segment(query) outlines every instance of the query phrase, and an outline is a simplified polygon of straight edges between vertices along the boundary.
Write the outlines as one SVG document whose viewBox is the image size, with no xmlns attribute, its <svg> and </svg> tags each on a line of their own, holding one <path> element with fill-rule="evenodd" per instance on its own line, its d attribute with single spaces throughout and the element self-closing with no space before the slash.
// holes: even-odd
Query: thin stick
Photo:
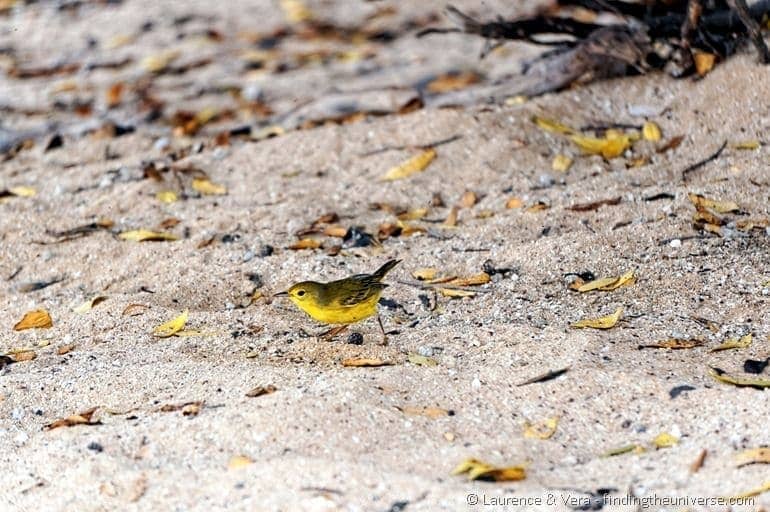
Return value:
<svg viewBox="0 0 770 512">
<path fill-rule="evenodd" d="M 382 340 L 381 344 L 384 345 L 388 345 L 387 336 L 380 316 L 378 312 L 377 316 L 377 320 L 382 334 Z"/>
<path fill-rule="evenodd" d="M 706 158 L 689 166 L 682 171 L 682 180 L 685 181 L 687 180 L 687 175 L 692 172 L 700 168 L 710 162 L 718 158 L 727 146 L 727 140 L 725 140 L 718 150 Z"/>
<path fill-rule="evenodd" d="M 770 64 L 770 52 L 765 42 L 758 23 L 753 19 L 745 0 L 727 0 L 728 4 L 734 12 L 736 12 L 746 29 L 759 54 L 760 62 L 764 64 Z"/>
</svg>

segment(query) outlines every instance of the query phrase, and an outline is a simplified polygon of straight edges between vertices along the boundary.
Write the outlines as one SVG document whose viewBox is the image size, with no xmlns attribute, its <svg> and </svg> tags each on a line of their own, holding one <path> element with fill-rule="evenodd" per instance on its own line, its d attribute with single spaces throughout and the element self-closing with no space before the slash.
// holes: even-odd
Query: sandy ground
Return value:
<svg viewBox="0 0 770 512">
<path fill-rule="evenodd" d="M 125 67 L 44 78 L 2 78 L 0 87 L 5 129 L 33 129 L 48 119 L 67 127 L 63 147 L 44 152 L 41 142 L 0 165 L 0 189 L 32 185 L 37 195 L 0 199 L 0 353 L 30 347 L 38 357 L 0 369 L 0 493 L 3 510 L 391 510 L 578 510 L 598 488 L 614 488 L 603 510 L 729 510 L 726 506 L 661 502 L 674 497 L 693 500 L 741 494 L 770 481 L 768 465 L 735 466 L 738 451 L 770 444 L 767 392 L 720 383 L 708 375 L 709 364 L 741 376 L 744 360 L 770 357 L 770 234 L 764 229 L 704 236 L 693 228 L 689 192 L 738 203 L 746 216 L 727 214 L 727 219 L 766 219 L 770 211 L 770 68 L 759 68 L 750 52 L 719 66 L 702 81 L 676 80 L 657 75 L 608 81 L 512 105 L 419 111 L 297 131 L 263 141 L 233 138 L 229 146 L 214 146 L 212 137 L 225 126 L 259 122 L 246 117 L 209 125 L 192 137 L 175 136 L 166 124 L 137 122 L 136 132 L 116 138 L 76 134 L 83 124 L 140 119 L 134 99 L 107 110 L 104 91 L 114 82 L 142 78 L 141 58 L 177 47 L 183 61 L 210 54 L 213 64 L 155 79 L 155 94 L 167 103 L 165 112 L 233 104 L 231 95 L 201 90 L 227 86 L 257 88 L 276 113 L 335 92 L 411 85 L 447 70 L 473 70 L 492 80 L 511 72 L 534 49 L 511 44 L 479 62 L 480 40 L 456 35 L 417 40 L 409 28 L 389 42 L 369 42 L 374 58 L 304 65 L 284 73 L 244 71 L 237 57 L 249 46 L 243 33 L 267 34 L 286 23 L 278 2 L 155 2 L 135 0 L 59 11 L 53 1 L 18 7 L 0 19 L 3 46 L 36 67 L 69 60 L 134 59 Z M 315 338 L 322 329 L 285 301 L 259 299 L 246 307 L 258 274 L 264 296 L 304 279 L 326 280 L 373 270 L 391 257 L 404 260 L 389 276 L 385 296 L 400 306 L 380 307 L 391 343 L 380 347 L 374 320 L 355 327 L 366 338 L 362 346 Z M 585 157 L 562 137 L 539 130 L 530 119 L 539 114 L 576 126 L 605 122 L 641 124 L 645 119 L 630 115 L 642 105 L 668 138 L 684 135 L 681 147 L 658 154 L 651 142 L 639 141 L 628 158 Z M 379 247 L 345 248 L 334 257 L 325 250 L 341 240 L 323 236 L 324 250 L 289 250 L 297 232 L 328 211 L 338 213 L 342 227 L 359 226 L 372 233 L 395 216 L 369 207 L 374 201 L 416 208 L 428 206 L 436 192 L 448 206 L 431 208 L 422 234 L 389 238 Z M 168 205 L 155 199 L 158 191 L 179 186 L 169 173 L 163 183 L 143 178 L 141 164 L 201 143 L 202 147 L 176 164 L 194 164 L 229 190 L 226 196 L 200 196 L 183 183 L 188 196 Z M 350 2 L 308 2 L 318 15 L 355 24 L 388 5 L 395 11 L 374 20 L 392 29 L 440 10 L 444 3 Z M 495 277 L 472 297 L 453 300 L 410 285 L 412 271 L 429 266 L 459 277 L 478 274 L 486 260 L 513 271 Z M 405 180 L 383 183 L 378 177 L 419 150 L 399 149 L 365 155 L 382 147 L 425 144 L 457 135 L 425 171 Z M 526 464 L 526 480 L 506 483 L 470 482 L 449 472 L 470 456 L 500 466 Z M 617 275 L 634 270 L 638 282 L 611 292 L 577 293 L 567 289 L 570 272 Z M 180 241 L 133 243 L 112 233 L 157 226 L 170 217 Z M 101 217 L 113 220 L 114 229 L 59 243 L 45 232 L 89 223 Z M 199 336 L 155 338 L 152 329 L 186 309 Z M 609 314 L 622 305 L 625 320 L 607 331 L 570 329 L 576 320 Z M 602 458 L 609 449 L 635 443 L 649 446 L 662 431 L 678 437 L 676 446 Z M 51 313 L 53 328 L 13 331 L 25 312 L 42 307 Z M 637 346 L 673 337 L 702 338 L 705 346 L 687 350 L 641 349 Z M 100 423 L 44 430 L 45 424 L 93 407 Z M 544 440 L 524 437 L 524 424 L 559 417 L 554 436 Z M 478 204 L 460 210 L 456 228 L 440 224 L 467 189 L 482 197 Z M 725 140 L 729 146 L 718 159 L 681 180 L 681 170 L 713 152 Z M 375 368 L 343 368 L 341 360 L 352 357 L 377 357 L 394 364 Z M 74 121 L 72 110 L 54 104 L 93 97 L 93 113 Z M 753 333 L 749 348 L 710 353 L 725 338 Z M 347 43 L 287 39 L 284 52 Z M 618 197 L 621 203 L 586 212 L 571 211 L 570 205 Z M 551 171 L 551 161 L 558 152 L 576 157 L 568 173 Z M 504 207 L 511 197 L 551 206 L 541 212 Z M 570 371 L 548 382 L 517 386 L 529 378 L 567 366 Z M 412 351 L 432 355 L 439 365 L 426 367 L 406 361 Z M 213 27 L 225 36 L 221 43 L 202 43 L 196 33 Z M 770 508 L 770 491 L 733 511 Z M 108 298 L 83 315 L 72 308 L 97 294 Z M 204 401 L 197 416 L 161 408 Z M 275 393 L 253 398 L 245 394 L 257 385 L 274 385 Z M 736 150 L 732 144 L 754 138 L 765 143 L 755 150 Z M 516 11 L 499 3 L 484 4 L 505 15 L 528 12 L 529 3 Z M 62 281 L 34 292 L 23 285 L 56 278 Z M 434 417 L 413 413 L 426 406 L 452 412 Z M 109 50 L 106 43 L 128 33 L 132 42 Z M 122 314 L 129 304 L 146 305 L 136 317 Z M 709 453 L 697 473 L 689 468 L 704 449 Z M 691 318 L 704 317 L 719 325 L 716 333 Z M 626 166 L 639 154 L 651 157 L 646 166 Z M 245 456 L 252 463 L 233 468 L 235 456 Z M 190 22 L 173 23 L 182 14 L 195 14 Z M 685 385 L 691 388 L 672 398 L 671 389 Z M 149 19 L 155 26 L 136 36 Z"/>
</svg>

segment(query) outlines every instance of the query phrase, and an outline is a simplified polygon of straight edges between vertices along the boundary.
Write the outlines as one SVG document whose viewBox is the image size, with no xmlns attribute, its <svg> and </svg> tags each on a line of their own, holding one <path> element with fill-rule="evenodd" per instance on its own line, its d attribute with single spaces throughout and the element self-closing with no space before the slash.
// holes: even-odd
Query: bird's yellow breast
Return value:
<svg viewBox="0 0 770 512">
<path fill-rule="evenodd" d="M 350 324 L 360 321 L 376 314 L 377 309 L 377 305 L 380 295 L 379 291 L 372 294 L 363 301 L 349 306 L 325 305 L 322 306 L 314 302 L 309 301 L 299 302 L 294 302 L 297 306 L 314 319 L 322 323 L 329 324 Z"/>
</svg>

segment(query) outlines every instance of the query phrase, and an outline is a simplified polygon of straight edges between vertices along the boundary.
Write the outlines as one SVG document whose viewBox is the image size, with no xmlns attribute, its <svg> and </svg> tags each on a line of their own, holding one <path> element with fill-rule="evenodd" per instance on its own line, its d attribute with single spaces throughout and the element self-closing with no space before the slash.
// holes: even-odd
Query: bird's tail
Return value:
<svg viewBox="0 0 770 512">
<path fill-rule="evenodd" d="M 387 262 L 372 274 L 373 279 L 378 282 L 382 280 L 388 272 L 394 268 L 401 260 L 394 259 Z"/>
</svg>

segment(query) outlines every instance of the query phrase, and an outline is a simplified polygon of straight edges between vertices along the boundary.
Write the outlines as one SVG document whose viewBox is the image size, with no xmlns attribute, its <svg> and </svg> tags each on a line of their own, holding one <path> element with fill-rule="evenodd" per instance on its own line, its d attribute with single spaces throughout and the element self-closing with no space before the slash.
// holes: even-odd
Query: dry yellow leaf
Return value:
<svg viewBox="0 0 770 512">
<path fill-rule="evenodd" d="M 402 407 L 397 407 L 398 410 L 403 413 L 409 415 L 415 415 L 424 416 L 428 417 L 432 419 L 437 419 L 441 417 L 449 416 L 451 414 L 448 410 L 436 407 L 417 407 L 406 406 Z"/>
<path fill-rule="evenodd" d="M 752 335 L 751 333 L 744 336 L 739 339 L 729 339 L 724 342 L 718 346 L 711 349 L 709 352 L 715 352 L 732 349 L 742 348 L 746 348 L 750 346 L 752 342 Z"/>
<path fill-rule="evenodd" d="M 412 276 L 417 279 L 423 281 L 429 280 L 433 280 L 436 276 L 439 271 L 435 268 L 421 268 L 423 269 L 418 269 L 412 272 Z"/>
<path fill-rule="evenodd" d="M 43 428 L 46 430 L 50 430 L 62 427 L 66 427 L 78 425 L 95 425 L 101 423 L 93 416 L 97 409 L 97 407 L 93 407 L 80 413 L 56 420 Z"/>
<path fill-rule="evenodd" d="M 23 350 L 18 350 L 9 352 L 14 362 L 18 362 L 29 361 L 34 360 L 37 356 L 36 351 L 25 349 L 21 349 Z"/>
<path fill-rule="evenodd" d="M 155 195 L 156 199 L 164 203 L 172 203 L 178 201 L 178 196 L 176 192 L 169 190 L 163 190 L 165 191 L 160 191 Z"/>
<path fill-rule="evenodd" d="M 147 72 L 154 73 L 158 73 L 164 70 L 175 60 L 180 56 L 180 52 L 176 50 L 172 50 L 146 57 L 141 61 L 141 65 Z"/>
<path fill-rule="evenodd" d="M 347 358 L 342 361 L 342 365 L 348 367 L 374 367 L 390 365 L 391 363 L 378 358 Z"/>
<path fill-rule="evenodd" d="M 287 247 L 292 250 L 315 249 L 320 248 L 322 244 L 320 240 L 309 238 L 304 238 Z"/>
<path fill-rule="evenodd" d="M 576 328 L 610 329 L 616 325 L 622 316 L 623 308 L 619 306 L 613 314 L 595 319 L 584 319 L 572 324 L 571 327 Z"/>
<path fill-rule="evenodd" d="M 499 482 L 506 481 L 518 481 L 526 478 L 526 468 L 523 466 L 515 466 L 498 468 L 477 459 L 467 459 L 454 468 L 451 474 L 454 475 L 467 474 L 468 480 L 482 480 Z"/>
<path fill-rule="evenodd" d="M 653 439 L 652 444 L 658 449 L 662 448 L 666 448 L 674 446 L 679 443 L 679 439 L 671 434 L 666 432 L 662 432 Z"/>
<path fill-rule="evenodd" d="M 459 203 L 461 207 L 466 208 L 470 208 L 474 206 L 478 201 L 478 197 L 476 193 L 472 191 L 465 191 L 462 196 Z"/>
<path fill-rule="evenodd" d="M 761 144 L 759 140 L 747 140 L 745 141 L 740 141 L 733 144 L 733 148 L 740 150 L 755 150 L 760 148 Z"/>
<path fill-rule="evenodd" d="M 644 123 L 642 130 L 642 135 L 644 139 L 649 141 L 656 142 L 661 140 L 662 136 L 661 130 L 657 124 L 650 121 Z"/>
<path fill-rule="evenodd" d="M 561 154 L 557 154 L 554 158 L 552 162 L 552 170 L 559 172 L 567 172 L 573 163 L 573 159 L 568 156 Z"/>
<path fill-rule="evenodd" d="M 746 465 L 759 463 L 770 464 L 770 447 L 761 447 L 759 448 L 748 449 L 742 451 L 735 456 L 736 462 L 736 466 L 740 467 Z"/>
<path fill-rule="evenodd" d="M 466 278 L 462 278 L 456 277 L 445 282 L 444 284 L 455 286 L 476 286 L 485 284 L 491 281 L 490 275 L 485 272 L 480 273 Z"/>
<path fill-rule="evenodd" d="M 711 367 L 709 370 L 709 374 L 715 379 L 721 382 L 734 385 L 739 387 L 770 388 L 770 379 L 757 377 L 737 377 L 730 375 L 718 368 Z"/>
<path fill-rule="evenodd" d="M 456 206 L 451 208 L 446 218 L 443 223 L 443 226 L 448 227 L 455 227 L 457 224 L 459 210 Z"/>
<path fill-rule="evenodd" d="M 634 284 L 636 280 L 633 269 L 617 277 L 609 277 L 597 279 L 596 280 L 581 284 L 575 289 L 580 292 L 599 291 L 612 291 L 620 287 Z"/>
<path fill-rule="evenodd" d="M 291 23 L 299 23 L 313 19 L 313 13 L 305 4 L 302 0 L 281 0 L 280 4 L 287 21 Z"/>
<path fill-rule="evenodd" d="M 716 59 L 716 55 L 707 52 L 695 51 L 693 55 L 693 58 L 697 74 L 700 76 L 704 76 L 713 69 Z"/>
<path fill-rule="evenodd" d="M 227 188 L 221 185 L 213 183 L 207 178 L 197 177 L 192 180 L 192 188 L 203 195 L 227 195 Z"/>
<path fill-rule="evenodd" d="M 520 198 L 516 197 L 512 197 L 506 201 L 506 206 L 505 204 L 506 209 L 517 209 L 522 207 L 524 203 L 523 202 Z"/>
<path fill-rule="evenodd" d="M 37 192 L 35 188 L 28 186 L 19 186 L 15 187 L 11 187 L 8 191 L 13 195 L 20 197 L 31 197 L 35 196 Z"/>
<path fill-rule="evenodd" d="M 702 340 L 692 339 L 670 338 L 670 339 L 659 341 L 646 345 L 641 345 L 641 347 L 648 348 L 680 349 L 688 349 L 697 347 L 703 344 Z"/>
<path fill-rule="evenodd" d="M 49 328 L 53 326 L 52 320 L 48 312 L 43 309 L 27 312 L 19 322 L 15 324 L 13 330 L 18 331 L 35 328 Z"/>
<path fill-rule="evenodd" d="M 757 496 L 762 493 L 770 491 L 770 480 L 761 485 L 761 486 L 738 495 L 732 496 L 731 499 L 743 499 L 755 496 Z"/>
<path fill-rule="evenodd" d="M 412 352 L 408 354 L 407 358 L 409 362 L 421 366 L 435 366 L 439 364 L 435 359 Z"/>
<path fill-rule="evenodd" d="M 605 452 L 600 456 L 605 457 L 610 457 L 632 452 L 636 454 L 640 454 L 645 452 L 646 450 L 644 446 L 637 444 L 630 444 L 615 448 L 611 449 Z"/>
<path fill-rule="evenodd" d="M 93 307 L 106 300 L 108 298 L 105 296 L 96 296 L 91 299 L 86 301 L 80 305 L 73 309 L 73 311 L 79 314 L 84 314 L 92 309 Z"/>
<path fill-rule="evenodd" d="M 412 157 L 400 164 L 392 168 L 383 175 L 381 181 L 390 181 L 402 179 L 409 177 L 416 173 L 420 172 L 426 169 L 430 163 L 434 160 L 437 154 L 435 149 L 430 148 L 417 155 Z"/>
<path fill-rule="evenodd" d="M 550 417 L 540 422 L 534 423 L 526 422 L 524 426 L 524 438 L 532 438 L 545 440 L 551 438 L 556 431 L 558 425 L 559 419 L 558 417 Z"/>
<path fill-rule="evenodd" d="M 397 219 L 403 221 L 411 221 L 418 220 L 424 218 L 428 214 L 429 210 L 428 208 L 420 208 L 418 209 L 413 209 L 397 215 Z"/>
<path fill-rule="evenodd" d="M 538 201 L 538 202 L 531 205 L 525 208 L 525 211 L 531 213 L 542 211 L 546 210 L 550 208 L 550 205 L 542 201 Z"/>
<path fill-rule="evenodd" d="M 166 338 L 174 335 L 182 331 L 189 317 L 189 311 L 185 310 L 182 314 L 169 321 L 156 327 L 152 333 L 157 337 Z"/>
<path fill-rule="evenodd" d="M 576 134 L 570 136 L 570 140 L 574 142 L 584 153 L 601 155 L 606 159 L 615 158 L 622 155 L 631 145 L 632 141 L 630 135 L 622 135 L 615 137 L 595 138 Z"/>
<path fill-rule="evenodd" d="M 554 120 L 546 118 L 538 117 L 534 117 L 533 122 L 539 127 L 544 130 L 552 133 L 565 134 L 571 134 L 576 133 L 574 129 L 566 125 Z"/>
<path fill-rule="evenodd" d="M 737 203 L 730 201 L 719 201 L 707 198 L 699 194 L 689 193 L 687 198 L 697 207 L 706 208 L 714 211 L 718 213 L 730 213 L 739 211 L 740 207 Z"/>
<path fill-rule="evenodd" d="M 452 298 L 457 298 L 472 297 L 476 295 L 476 292 L 468 290 L 455 289 L 451 288 L 442 288 L 440 287 L 436 289 L 444 296 Z"/>
<path fill-rule="evenodd" d="M 132 230 L 121 233 L 118 235 L 120 239 L 137 242 L 152 241 L 174 241 L 179 240 L 177 236 L 173 234 L 165 232 L 156 232 L 144 229 L 140 229 L 136 230 Z"/>
<path fill-rule="evenodd" d="M 254 463 L 252 459 L 246 456 L 242 455 L 236 455 L 231 458 L 228 463 L 228 469 L 233 470 L 240 469 L 248 466 Z"/>
</svg>

